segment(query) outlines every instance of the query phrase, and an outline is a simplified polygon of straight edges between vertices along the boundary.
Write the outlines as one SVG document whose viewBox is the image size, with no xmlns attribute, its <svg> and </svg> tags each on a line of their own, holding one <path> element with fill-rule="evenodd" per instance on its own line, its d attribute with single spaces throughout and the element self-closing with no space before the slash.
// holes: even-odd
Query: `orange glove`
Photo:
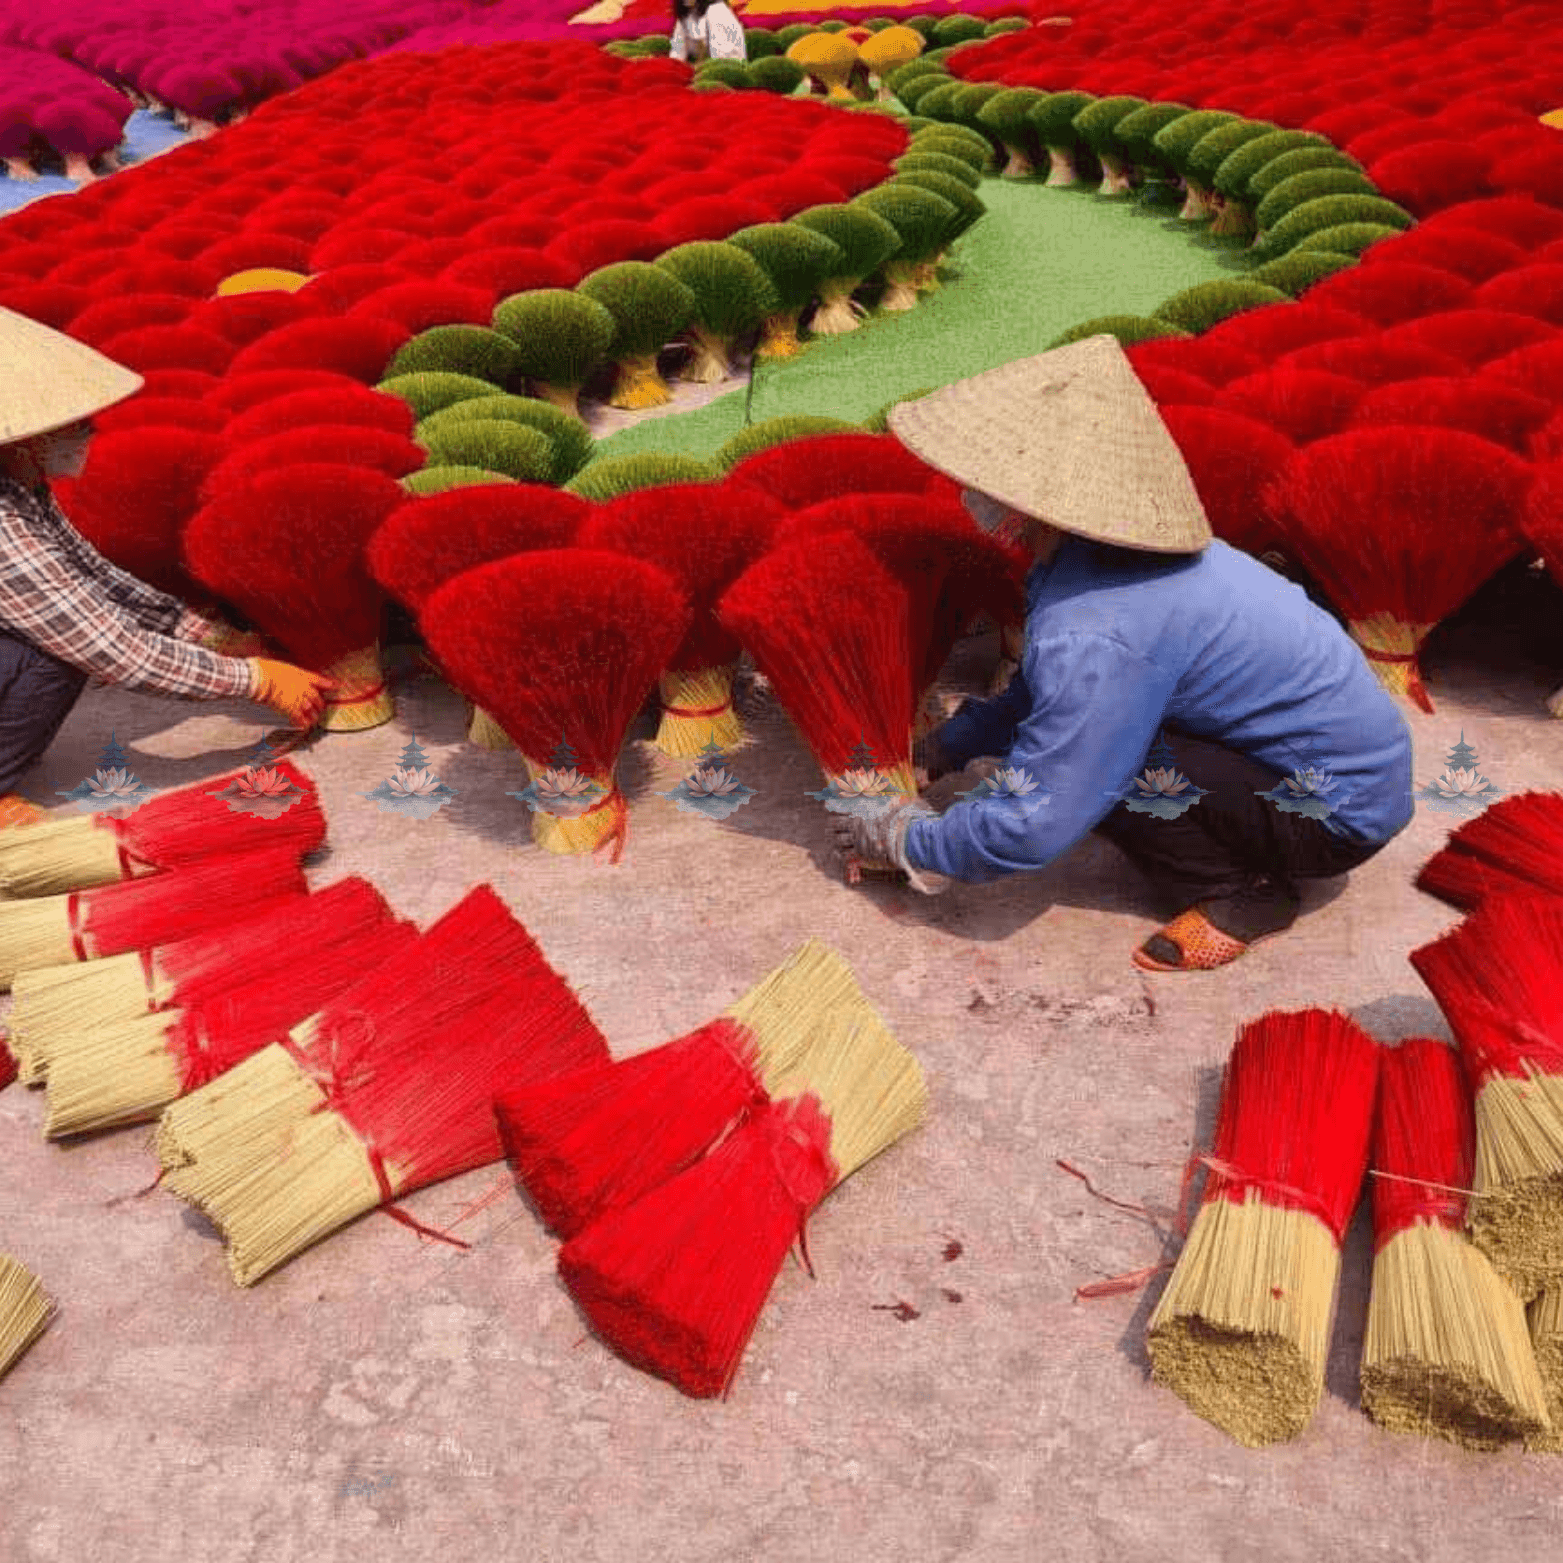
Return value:
<svg viewBox="0 0 1563 1563">
<path fill-rule="evenodd" d="M 335 682 L 326 676 L 277 660 L 257 657 L 249 659 L 252 697 L 258 702 L 272 707 L 287 717 L 295 727 L 307 730 L 316 724 L 324 705 L 324 691 L 336 687 Z"/>
</svg>

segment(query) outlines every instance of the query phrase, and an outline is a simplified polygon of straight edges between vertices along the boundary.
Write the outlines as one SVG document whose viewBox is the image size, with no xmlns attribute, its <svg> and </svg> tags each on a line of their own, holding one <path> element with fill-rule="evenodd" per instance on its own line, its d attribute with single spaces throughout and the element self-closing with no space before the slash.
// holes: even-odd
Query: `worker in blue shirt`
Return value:
<svg viewBox="0 0 1563 1563">
<path fill-rule="evenodd" d="M 1408 824 L 1412 814 L 1411 740 L 1404 720 L 1348 634 L 1297 586 L 1213 537 L 1181 455 L 1114 338 L 1100 336 L 994 370 L 893 410 L 890 428 L 918 456 L 967 486 L 972 510 L 1034 551 L 1021 667 L 999 698 L 969 703 L 928 737 L 922 758 L 931 781 L 985 756 L 1001 759 L 1001 768 L 941 814 L 919 800 L 878 815 L 842 816 L 842 845 L 864 858 L 898 864 L 923 891 L 953 879 L 978 883 L 1046 866 L 1094 829 L 1118 844 L 1164 893 L 1177 915 L 1133 954 L 1136 965 L 1157 971 L 1217 968 L 1296 920 L 1299 880 L 1342 875 L 1366 861 Z"/>
</svg>

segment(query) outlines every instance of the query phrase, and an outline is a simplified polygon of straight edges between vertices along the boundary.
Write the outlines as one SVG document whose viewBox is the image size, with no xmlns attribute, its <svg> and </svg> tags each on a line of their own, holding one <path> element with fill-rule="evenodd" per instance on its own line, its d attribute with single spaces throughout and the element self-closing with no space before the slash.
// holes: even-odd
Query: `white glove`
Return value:
<svg viewBox="0 0 1563 1563">
<path fill-rule="evenodd" d="M 879 811 L 832 816 L 838 848 L 843 854 L 871 863 L 887 863 L 903 871 L 914 888 L 925 894 L 935 894 L 947 889 L 948 878 L 914 868 L 906 856 L 905 841 L 907 830 L 916 820 L 938 818 L 938 812 L 919 800 L 910 799 Z"/>
</svg>

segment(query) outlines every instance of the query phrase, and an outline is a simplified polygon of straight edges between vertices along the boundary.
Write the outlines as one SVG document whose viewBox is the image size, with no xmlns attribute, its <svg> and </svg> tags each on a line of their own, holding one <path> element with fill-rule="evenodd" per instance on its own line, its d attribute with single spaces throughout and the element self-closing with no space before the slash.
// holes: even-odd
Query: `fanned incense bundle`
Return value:
<svg viewBox="0 0 1563 1563">
<path fill-rule="evenodd" d="M 1416 882 L 1419 888 L 1465 911 L 1477 907 L 1490 894 L 1539 892 L 1563 898 L 1563 792 L 1527 792 L 1497 801 L 1453 832 L 1446 844 L 1423 868 Z"/>
<path fill-rule="evenodd" d="M 911 757 L 911 717 L 916 673 L 910 651 L 910 607 L 907 594 L 862 541 L 843 535 L 828 550 L 806 541 L 777 547 L 745 572 L 720 600 L 716 616 L 748 649 L 834 787 L 850 772 L 862 775 L 854 755 L 861 743 L 873 756 L 875 792 L 916 796 Z"/>
<path fill-rule="evenodd" d="M 237 608 L 302 665 L 328 673 L 336 682 L 320 724 L 330 731 L 357 731 L 383 725 L 395 712 L 380 666 L 378 651 L 385 597 L 365 566 L 364 551 L 375 530 L 406 498 L 398 482 L 380 471 L 330 463 L 303 463 L 275 468 L 223 492 L 192 519 L 183 536 L 186 565 L 192 575 Z"/>
<path fill-rule="evenodd" d="M 4 1376 L 46 1329 L 55 1312 L 55 1306 L 36 1277 L 19 1263 L 0 1253 L 0 1377 Z"/>
<path fill-rule="evenodd" d="M 726 588 L 763 553 L 785 512 L 780 504 L 758 493 L 706 484 L 674 484 L 636 491 L 594 508 L 578 539 L 582 547 L 619 551 L 661 568 L 688 597 L 693 621 L 659 677 L 663 714 L 654 743 L 667 755 L 685 758 L 696 757 L 712 745 L 729 750 L 744 740 L 744 729 L 732 703 L 735 666 L 741 649 L 736 639 L 715 621 L 714 605 Z"/>
<path fill-rule="evenodd" d="M 1476 1164 L 1468 1226 L 1473 1240 L 1526 1299 L 1563 1280 L 1563 899 L 1515 895 L 1492 897 L 1444 937 L 1411 953 L 1411 962 L 1436 997 L 1456 1037 L 1475 1096 Z"/>
<path fill-rule="evenodd" d="M 405 956 L 376 971 L 288 1034 L 167 1109 L 158 1128 L 157 1151 L 169 1190 L 199 1208 L 223 1231 L 235 1282 L 248 1285 L 360 1215 L 419 1188 L 503 1157 L 492 1108 L 493 1097 L 530 1081 L 605 1059 L 607 1043 L 529 935 L 490 888 L 481 885 L 432 926 Z"/>
<path fill-rule="evenodd" d="M 914 455 L 892 435 L 849 432 L 785 441 L 745 458 L 732 468 L 729 482 L 762 490 L 789 508 L 798 510 L 854 493 L 949 491 L 955 487 Z"/>
<path fill-rule="evenodd" d="M 832 1188 L 922 1122 L 927 1108 L 926 1086 L 916 1061 L 881 1028 L 841 1036 L 828 1059 L 815 1058 L 805 1090 L 780 1087 L 781 1098 L 761 1107 L 712 1152 L 634 1203 L 610 1212 L 570 1240 L 559 1253 L 559 1273 L 596 1333 L 629 1363 L 665 1378 L 690 1397 L 712 1397 L 727 1391 L 788 1249 L 802 1237 L 808 1216 Z"/>
<path fill-rule="evenodd" d="M 1340 1261 L 1340 1248 L 1367 1166 L 1380 1049 L 1372 1038 L 1342 1014 L 1314 1009 L 1265 1015 L 1242 1028 L 1227 1066 L 1208 1182 L 1187 1241 L 1148 1328 L 1153 1377 L 1181 1397 L 1194 1412 L 1248 1447 L 1258 1447 L 1295 1437 L 1308 1425 L 1321 1397 Z"/>
<path fill-rule="evenodd" d="M 270 766 L 300 794 L 285 812 L 274 817 L 232 811 L 223 799 L 213 796 L 247 774 L 241 769 L 157 795 L 122 818 L 103 813 L 66 815 L 0 831 L 0 894 L 13 899 L 57 894 L 102 886 L 218 856 L 287 846 L 301 857 L 318 849 L 326 838 L 326 823 L 312 779 L 285 758 Z"/>
<path fill-rule="evenodd" d="M 8 988 L 22 970 L 99 959 L 161 944 L 240 921 L 257 905 L 284 894 L 304 893 L 305 881 L 296 851 L 286 848 L 221 857 L 142 879 L 72 894 L 0 903 L 0 987 Z"/>
<path fill-rule="evenodd" d="M 711 1148 L 734 1123 L 769 1100 L 781 1081 L 807 1068 L 806 1058 L 841 1046 L 844 1030 L 884 1028 L 841 957 L 812 939 L 762 980 L 721 1017 L 683 1037 L 627 1059 L 564 1076 L 501 1098 L 494 1104 L 515 1176 L 551 1230 L 568 1239 L 609 1210 L 629 1204 L 682 1170 Z"/>
<path fill-rule="evenodd" d="M 48 1052 L 46 1137 L 54 1139 L 153 1118 L 166 1104 L 203 1086 L 336 999 L 368 970 L 383 970 L 389 961 L 406 956 L 418 935 L 413 924 L 395 921 L 382 901 L 377 910 L 332 928 L 289 932 L 293 954 L 284 966 L 217 994 L 57 1037 Z"/>
<path fill-rule="evenodd" d="M 1470 1094 L 1454 1050 L 1441 1041 L 1416 1037 L 1384 1051 L 1373 1153 L 1374 1268 L 1361 1375 L 1364 1409 L 1390 1431 L 1445 1438 L 1470 1449 L 1491 1449 L 1550 1430 L 1550 1421 L 1522 1302 L 1484 1256 L 1461 1233 L 1475 1154 Z"/>
<path fill-rule="evenodd" d="M 533 815 L 534 840 L 556 854 L 587 852 L 612 842 L 616 861 L 627 829 L 627 805 L 613 774 L 631 722 L 689 627 L 688 603 L 671 578 L 651 564 L 601 550 L 573 548 L 525 554 L 483 565 L 448 582 L 428 600 L 419 621 L 426 641 L 450 679 L 499 722 L 524 757 L 541 807 Z M 563 769 L 547 764 L 563 743 L 574 753 L 575 762 Z M 579 813 L 579 800 L 596 795 Z"/>
<path fill-rule="evenodd" d="M 48 1071 L 50 1058 L 61 1040 L 165 1010 L 192 1007 L 283 970 L 299 950 L 317 942 L 348 938 L 389 918 L 389 911 L 373 887 L 361 879 L 347 879 L 311 896 L 298 886 L 266 902 L 252 902 L 242 920 L 165 944 L 93 961 L 29 969 L 16 975 L 8 1024 L 27 1083 L 39 1083 Z"/>
<path fill-rule="evenodd" d="M 1311 443 L 1292 458 L 1269 491 L 1266 499 L 1288 550 L 1322 586 L 1386 686 L 1431 713 L 1433 708 L 1417 666 L 1418 651 L 1431 630 L 1521 550 L 1516 520 L 1528 481 L 1528 467 L 1511 452 L 1476 436 L 1448 428 L 1401 426 L 1350 431 Z"/>
<path fill-rule="evenodd" d="M 416 614 L 441 585 L 470 569 L 529 550 L 562 548 L 573 544 L 592 507 L 577 496 L 537 484 L 479 486 L 420 497 L 394 511 L 375 532 L 367 550 L 368 565 L 377 582 Z M 508 748 L 510 739 L 484 709 L 474 706 L 469 716 L 468 740 L 485 748 Z"/>
</svg>

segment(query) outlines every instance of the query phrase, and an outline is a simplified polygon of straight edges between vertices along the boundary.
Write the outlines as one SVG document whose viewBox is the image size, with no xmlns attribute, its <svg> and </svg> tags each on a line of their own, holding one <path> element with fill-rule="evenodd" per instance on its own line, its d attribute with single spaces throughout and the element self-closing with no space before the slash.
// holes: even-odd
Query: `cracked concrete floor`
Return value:
<svg viewBox="0 0 1563 1563">
<path fill-rule="evenodd" d="M 1263 1453 L 1237 1448 L 1148 1381 L 1142 1330 L 1156 1292 L 1076 1304 L 1078 1284 L 1157 1261 L 1186 1154 L 1209 1130 L 1220 1069 L 1238 1022 L 1271 1006 L 1343 1004 L 1385 1037 L 1444 1028 L 1404 955 L 1452 919 L 1409 882 L 1451 821 L 1422 808 L 1409 831 L 1282 939 L 1215 975 L 1143 978 L 1127 955 L 1154 923 L 1144 886 L 1108 846 L 1091 841 L 1038 877 L 924 900 L 904 888 L 847 889 L 831 865 L 812 764 L 776 710 L 760 709 L 734 769 L 759 795 L 720 825 L 661 800 L 682 770 L 636 738 L 623 764 L 634 812 L 622 865 L 550 858 L 529 845 L 514 757 L 464 747 L 459 700 L 426 674 L 402 681 L 394 726 L 325 740 L 306 753 L 333 827 L 315 882 L 366 872 L 404 914 L 428 921 L 478 880 L 492 881 L 583 995 L 619 1053 L 640 1050 L 706 1021 L 809 934 L 834 943 L 930 1076 L 931 1121 L 832 1196 L 809 1226 L 816 1281 L 788 1262 L 726 1403 L 696 1403 L 623 1365 L 590 1337 L 553 1274 L 553 1245 L 493 1168 L 413 1196 L 409 1209 L 474 1241 L 466 1255 L 370 1216 L 246 1293 L 230 1283 L 216 1236 L 171 1195 L 150 1192 L 149 1133 L 136 1129 L 61 1149 L 41 1141 L 42 1101 L 17 1087 L 0 1094 L 0 1127 L 10 1168 L 0 1209 L 0 1244 L 34 1267 L 62 1304 L 61 1318 L 0 1387 L 0 1453 L 7 1475 L 0 1555 L 10 1563 L 141 1563 L 170 1556 L 235 1563 L 397 1562 L 430 1554 L 565 1563 L 913 1560 L 1300 1563 L 1379 1557 L 1433 1563 L 1555 1555 L 1562 1509 L 1556 1464 L 1513 1451 L 1485 1458 L 1380 1433 L 1359 1412 L 1355 1385 L 1369 1251 L 1360 1224 L 1350 1240 L 1325 1404 L 1303 1439 Z M 1489 620 L 1439 636 L 1430 665 L 1438 715 L 1413 714 L 1419 784 L 1432 779 L 1461 730 L 1504 790 L 1560 784 L 1563 731 L 1541 708 L 1559 666 L 1505 640 Z M 151 786 L 196 779 L 235 762 L 260 730 L 253 709 L 178 706 L 98 691 L 82 701 L 29 788 L 39 798 L 80 781 L 113 728 Z M 381 813 L 360 796 L 386 775 L 410 734 L 459 798 L 427 823 Z M 1092 1198 L 1057 1158 L 1159 1216 L 1163 1230 Z"/>
</svg>

